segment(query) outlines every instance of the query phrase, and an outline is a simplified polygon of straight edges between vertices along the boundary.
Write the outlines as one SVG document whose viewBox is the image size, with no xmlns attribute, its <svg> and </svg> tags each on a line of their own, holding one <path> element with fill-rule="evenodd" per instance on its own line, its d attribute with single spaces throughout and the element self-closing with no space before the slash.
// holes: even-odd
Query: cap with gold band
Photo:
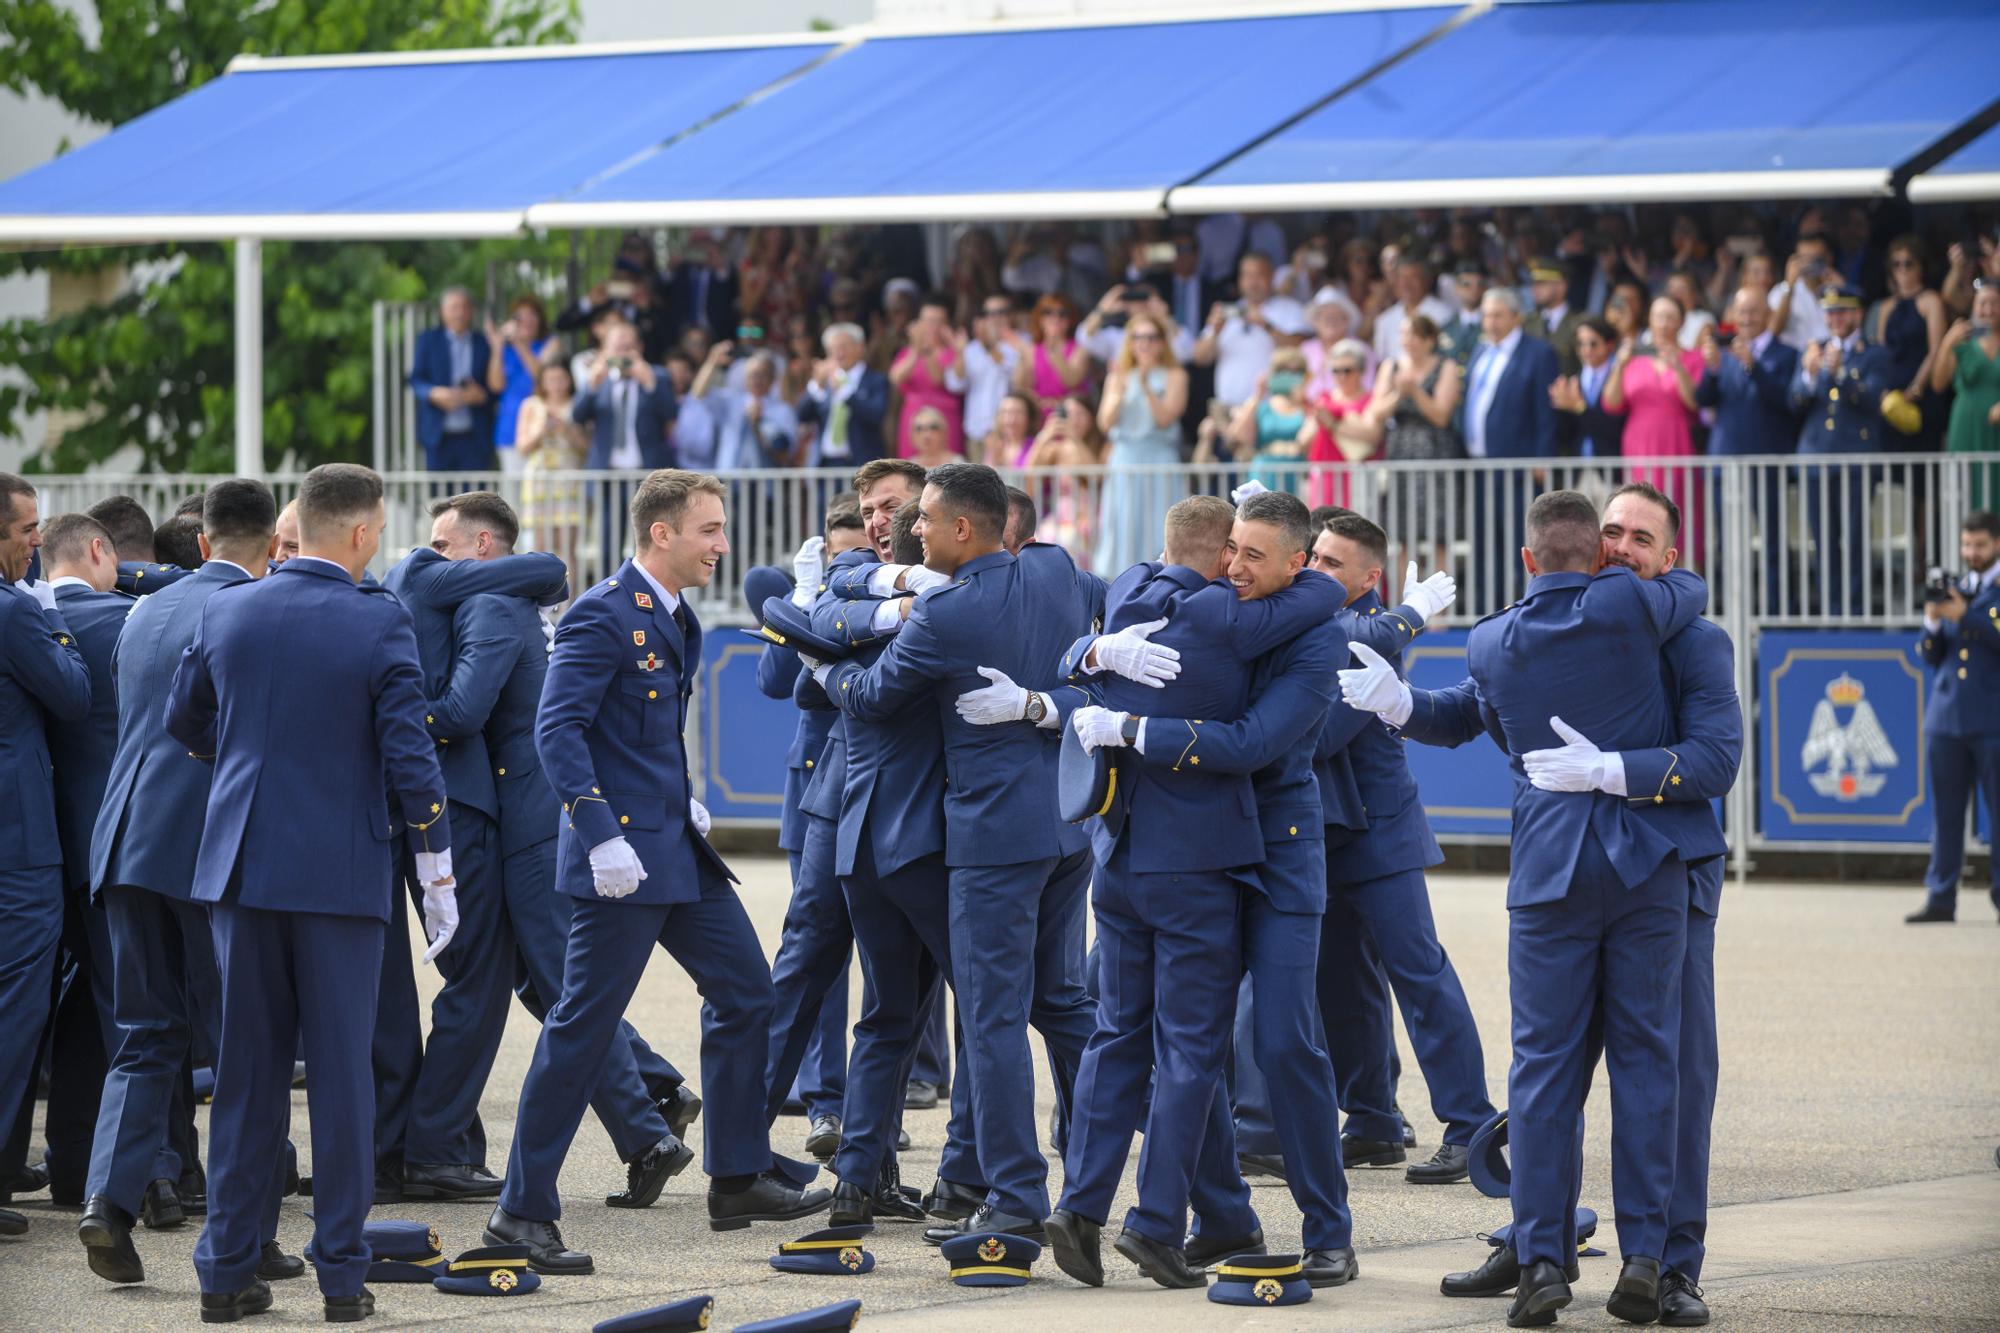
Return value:
<svg viewBox="0 0 2000 1333">
<path fill-rule="evenodd" d="M 435 1228 L 424 1222 L 397 1220 L 364 1223 L 363 1240 L 370 1250 L 371 1262 L 365 1281 L 382 1283 L 429 1283 L 446 1271 L 446 1256 L 442 1253 L 440 1237 Z"/>
<path fill-rule="evenodd" d="M 820 634 L 813 629 L 809 614 L 782 597 L 771 597 L 761 605 L 761 624 L 756 628 L 743 628 L 742 632 L 776 646 L 788 648 L 827 662 L 842 660 L 851 654 L 847 644 Z"/>
<path fill-rule="evenodd" d="M 714 1305 L 712 1296 L 703 1294 L 662 1305 L 617 1316 L 600 1321 L 593 1326 L 592 1333 L 699 1333 L 710 1328 Z"/>
<path fill-rule="evenodd" d="M 1103 747 L 1087 752 L 1073 727 L 1065 725 L 1062 730 L 1057 780 L 1059 813 L 1065 821 L 1076 823 L 1108 813 L 1117 800 L 1116 769 L 1111 748 Z"/>
<path fill-rule="evenodd" d="M 863 1248 L 863 1237 L 874 1230 L 872 1223 L 824 1229 L 811 1233 L 795 1241 L 784 1242 L 768 1263 L 777 1271 L 804 1274 L 843 1276 L 865 1274 L 874 1270 L 876 1259 Z"/>
<path fill-rule="evenodd" d="M 1258 1307 L 1268 1307 L 1301 1304 L 1312 1299 L 1312 1287 L 1303 1275 L 1301 1255 L 1242 1254 L 1228 1258 L 1215 1268 L 1216 1281 L 1209 1286 L 1207 1294 L 1210 1302 Z"/>
<path fill-rule="evenodd" d="M 950 1266 L 950 1278 L 958 1285 L 972 1287 L 1020 1286 L 1027 1282 L 1031 1267 L 1043 1249 L 1037 1241 L 1009 1233 L 972 1233 L 946 1241 L 940 1248 L 941 1255 Z"/>
<path fill-rule="evenodd" d="M 847 1300 L 804 1312 L 738 1325 L 734 1333 L 835 1333 L 855 1327 L 858 1322 L 861 1305 L 860 1300 Z"/>
<path fill-rule="evenodd" d="M 541 1278 L 529 1269 L 528 1248 L 524 1245 L 504 1245 L 475 1248 L 464 1252 L 451 1261 L 444 1272 L 437 1276 L 433 1284 L 437 1290 L 450 1294 L 497 1297 L 521 1296 L 533 1292 L 541 1285 Z"/>
</svg>

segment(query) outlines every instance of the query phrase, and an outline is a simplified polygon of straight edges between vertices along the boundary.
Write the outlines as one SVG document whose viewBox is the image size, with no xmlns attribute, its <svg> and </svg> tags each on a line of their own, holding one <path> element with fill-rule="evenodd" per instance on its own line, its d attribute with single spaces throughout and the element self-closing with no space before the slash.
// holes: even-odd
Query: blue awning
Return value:
<svg viewBox="0 0 2000 1333">
<path fill-rule="evenodd" d="M 300 236 L 325 237 L 505 234 L 520 229 L 528 206 L 564 193 L 685 132 L 828 53 L 836 43 L 823 39 L 584 55 L 563 49 L 237 61 L 227 74 L 77 150 L 0 184 L 0 240 L 120 240 Z"/>
<path fill-rule="evenodd" d="M 1468 22 L 1263 144 L 1172 194 L 1169 205 L 1178 212 L 1888 194 L 1895 171 L 1981 113 L 2000 91 L 1991 54 L 2000 47 L 2000 5 L 1939 0 L 1588 0 L 1581 3 L 1502 4 Z"/>
<path fill-rule="evenodd" d="M 1908 185 L 1909 198 L 1920 203 L 1975 202 L 2000 200 L 2000 125 L 1988 130 L 1932 168 L 1912 178 Z"/>
<path fill-rule="evenodd" d="M 872 36 L 767 96 L 562 200 L 530 210 L 531 225 L 549 226 L 1135 215 L 1158 214 L 1169 187 L 1193 177 L 1434 31 L 1460 11 L 1458 5 L 1209 20 L 1006 28 L 938 35 Z"/>
</svg>

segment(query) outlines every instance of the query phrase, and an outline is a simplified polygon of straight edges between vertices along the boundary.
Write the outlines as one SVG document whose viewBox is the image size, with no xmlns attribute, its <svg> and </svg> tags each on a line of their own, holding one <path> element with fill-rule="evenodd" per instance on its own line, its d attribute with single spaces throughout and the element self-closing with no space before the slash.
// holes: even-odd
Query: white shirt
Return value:
<svg viewBox="0 0 2000 1333">
<path fill-rule="evenodd" d="M 605 386 L 609 406 L 615 414 L 614 442 L 608 460 L 611 469 L 636 469 L 643 466 L 643 454 L 637 438 L 636 427 L 639 387 L 634 381 L 621 375 L 610 379 Z"/>
<path fill-rule="evenodd" d="M 1247 324 L 1239 314 L 1231 313 L 1217 334 L 1217 358 L 1215 366 L 1215 397 L 1231 407 L 1239 406 L 1254 395 L 1258 378 L 1266 371 L 1277 345 L 1272 333 L 1264 327 Z M 1273 329 L 1287 335 L 1302 335 L 1309 327 L 1303 308 L 1290 298 L 1274 296 L 1260 304 L 1264 321 Z"/>
<path fill-rule="evenodd" d="M 1786 324 L 1778 333 L 1781 340 L 1790 346 L 1801 351 L 1811 343 L 1825 340 L 1830 335 L 1830 327 L 1816 294 L 1800 285 L 1792 300 Z M 1776 311 L 1792 284 L 1781 281 L 1769 291 L 1769 304 L 1772 311 Z"/>
<path fill-rule="evenodd" d="M 760 416 L 763 444 L 754 439 L 747 416 L 748 391 L 725 389 L 710 393 L 718 419 L 715 467 L 722 470 L 766 467 L 763 450 L 782 445 L 787 448 L 797 435 L 797 422 L 793 409 L 774 391 L 763 398 Z"/>
<path fill-rule="evenodd" d="M 676 594 L 669 592 L 645 566 L 642 562 L 634 557 L 633 564 L 661 601 L 670 617 L 679 607 L 680 599 Z"/>
<path fill-rule="evenodd" d="M 981 441 L 992 430 L 999 403 L 1009 390 L 1020 353 L 1007 343 L 996 344 L 995 351 L 989 351 L 984 343 L 975 339 L 968 342 L 963 357 L 954 360 L 945 373 L 946 387 L 964 395 L 963 420 L 967 441 Z"/>
<path fill-rule="evenodd" d="M 1378 360 L 1396 360 L 1401 354 L 1400 335 L 1408 314 L 1400 302 L 1377 315 L 1373 340 Z M 1426 315 L 1441 329 L 1451 322 L 1454 314 L 1451 307 L 1434 295 L 1427 295 L 1418 304 L 1416 313 Z"/>
<path fill-rule="evenodd" d="M 87 580 L 77 576 L 60 576 L 49 581 L 50 589 L 59 589 L 63 587 L 72 585 L 82 587 L 92 591 L 96 591 Z"/>
<path fill-rule="evenodd" d="M 690 394 L 679 399 L 676 420 L 671 430 L 676 466 L 692 470 L 705 470 L 713 467 L 717 448 L 717 425 L 715 416 L 706 400 Z"/>
<path fill-rule="evenodd" d="M 854 395 L 866 370 L 866 363 L 858 360 L 850 370 L 835 370 L 835 387 L 830 391 L 815 379 L 808 384 L 807 393 L 817 403 L 824 405 L 846 401 Z M 846 438 L 836 443 L 832 438 L 830 405 L 823 418 L 823 427 L 819 435 L 816 450 L 820 461 L 849 459 L 852 454 L 851 441 Z"/>
<path fill-rule="evenodd" d="M 1702 330 L 1717 323 L 1715 317 L 1706 310 L 1697 309 L 1688 311 L 1678 338 L 1680 346 L 1685 350 L 1694 350 Z"/>
<path fill-rule="evenodd" d="M 1468 370 L 1468 399 L 1466 404 L 1464 437 L 1469 457 L 1487 457 L 1486 420 L 1500 381 L 1523 335 L 1518 327 L 1497 345 L 1482 346 L 1474 355 Z"/>
</svg>

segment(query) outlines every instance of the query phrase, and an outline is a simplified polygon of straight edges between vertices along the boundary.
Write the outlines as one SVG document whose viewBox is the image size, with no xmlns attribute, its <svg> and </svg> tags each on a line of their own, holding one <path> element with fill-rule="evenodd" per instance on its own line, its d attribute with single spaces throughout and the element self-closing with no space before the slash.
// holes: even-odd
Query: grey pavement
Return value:
<svg viewBox="0 0 2000 1333">
<path fill-rule="evenodd" d="M 2000 934 L 1984 893 L 1964 893 L 1957 926 L 1904 927 L 1919 892 L 1791 882 L 1727 888 L 1717 950 L 1722 1069 L 1711 1178 L 1713 1208 L 1706 1288 L 1717 1325 L 1740 1329 L 2000 1329 Z M 778 1242 L 810 1227 L 767 1224 L 721 1236 L 707 1231 L 698 1170 L 672 1181 L 658 1205 L 642 1214 L 605 1209 L 601 1199 L 624 1179 L 602 1130 L 587 1117 L 562 1179 L 567 1239 L 596 1256 L 596 1277 L 546 1280 L 539 1293 L 504 1301 L 451 1297 L 420 1286 L 378 1285 L 375 1327 L 484 1326 L 566 1329 L 692 1293 L 714 1293 L 717 1329 L 858 1295 L 865 1324 L 903 1327 L 1117 1329 L 1357 1327 L 1412 1330 L 1504 1325 L 1505 1301 L 1454 1301 L 1437 1294 L 1438 1276 L 1483 1260 L 1481 1232 L 1506 1221 L 1506 1206 L 1463 1186 L 1417 1187 L 1389 1169 L 1350 1172 L 1361 1279 L 1298 1307 L 1252 1311 L 1154 1287 L 1107 1250 L 1109 1286 L 1093 1291 L 1071 1284 L 1045 1255 L 1025 1289 L 974 1291 L 953 1287 L 938 1256 L 907 1226 L 885 1226 L 869 1239 L 877 1270 L 852 1278 L 779 1275 L 766 1264 Z M 15 1203 L 32 1219 L 28 1237 L 0 1240 L 0 1329 L 196 1328 L 195 1228 L 137 1234 L 149 1281 L 117 1289 L 89 1274 L 73 1232 L 77 1213 L 32 1197 Z M 1504 1105 L 1507 1037 L 1504 883 L 1498 876 L 1436 875 L 1431 883 L 1437 922 L 1478 1018 L 1491 1097 Z M 1604 1215 L 1603 1258 L 1588 1258 L 1564 1327 L 1623 1327 L 1602 1309 L 1618 1264 L 1609 1193 L 1607 1084 L 1600 1070 L 1590 1099 L 1584 1201 Z M 698 1000 L 688 979 L 660 953 L 633 1003 L 632 1020 L 684 1070 L 698 1070 Z M 481 1109 L 500 1170 L 537 1027 L 517 1010 Z M 739 856 L 745 899 L 768 947 L 774 947 L 787 893 L 782 860 Z M 477 1204 L 401 1204 L 374 1215 L 430 1221 L 451 1252 L 478 1244 L 487 1208 Z M 943 1134 L 944 1112 L 910 1113 L 905 1181 L 928 1184 Z M 252 1329 L 320 1323 L 319 1300 L 310 1278 L 274 1285 L 278 1305 Z M 1258 1188 L 1255 1199 L 1272 1249 L 1296 1248 L 1298 1216 L 1283 1188 Z M 1406 1041 L 1401 1096 L 1428 1156 L 1438 1132 Z M 280 1240 L 296 1254 L 310 1237 L 309 1199 L 285 1201 Z M 774 1131 L 779 1149 L 799 1153 L 805 1122 L 784 1118 Z M 295 1094 L 294 1131 L 309 1164 L 305 1094 Z M 1051 1100 L 1044 1066 L 1037 1060 L 1044 1114 Z"/>
</svg>

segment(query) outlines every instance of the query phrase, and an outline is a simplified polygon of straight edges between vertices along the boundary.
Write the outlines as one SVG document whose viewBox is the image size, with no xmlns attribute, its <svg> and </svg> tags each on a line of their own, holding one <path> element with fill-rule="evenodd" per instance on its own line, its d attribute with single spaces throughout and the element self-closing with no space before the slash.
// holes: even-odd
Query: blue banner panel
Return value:
<svg viewBox="0 0 2000 1333">
<path fill-rule="evenodd" d="M 1757 652 L 1762 752 L 1759 799 L 1763 835 L 1774 840 L 1928 842 L 1931 829 L 1922 720 L 1929 680 L 1915 653 L 1913 634 L 1880 631 L 1839 633 L 1768 631 L 1760 635 Z"/>
<path fill-rule="evenodd" d="M 702 728 L 700 750 L 705 792 L 701 799 L 715 818 L 769 820 L 773 825 L 780 819 L 786 771 L 785 758 L 798 720 L 798 709 L 789 698 L 772 699 L 757 689 L 757 666 L 764 647 L 732 627 L 716 626 L 703 635 L 703 670 L 696 700 L 698 725 Z"/>
<path fill-rule="evenodd" d="M 1405 752 L 1433 830 L 1441 834 L 1478 834 L 1508 836 L 1511 828 L 1512 775 L 1503 752 L 1490 738 L 1481 737 L 1453 750 L 1406 741 Z M 1404 654 L 1405 673 L 1413 688 L 1436 689 L 1454 686 L 1466 679 L 1466 630 L 1426 631 Z"/>
</svg>

